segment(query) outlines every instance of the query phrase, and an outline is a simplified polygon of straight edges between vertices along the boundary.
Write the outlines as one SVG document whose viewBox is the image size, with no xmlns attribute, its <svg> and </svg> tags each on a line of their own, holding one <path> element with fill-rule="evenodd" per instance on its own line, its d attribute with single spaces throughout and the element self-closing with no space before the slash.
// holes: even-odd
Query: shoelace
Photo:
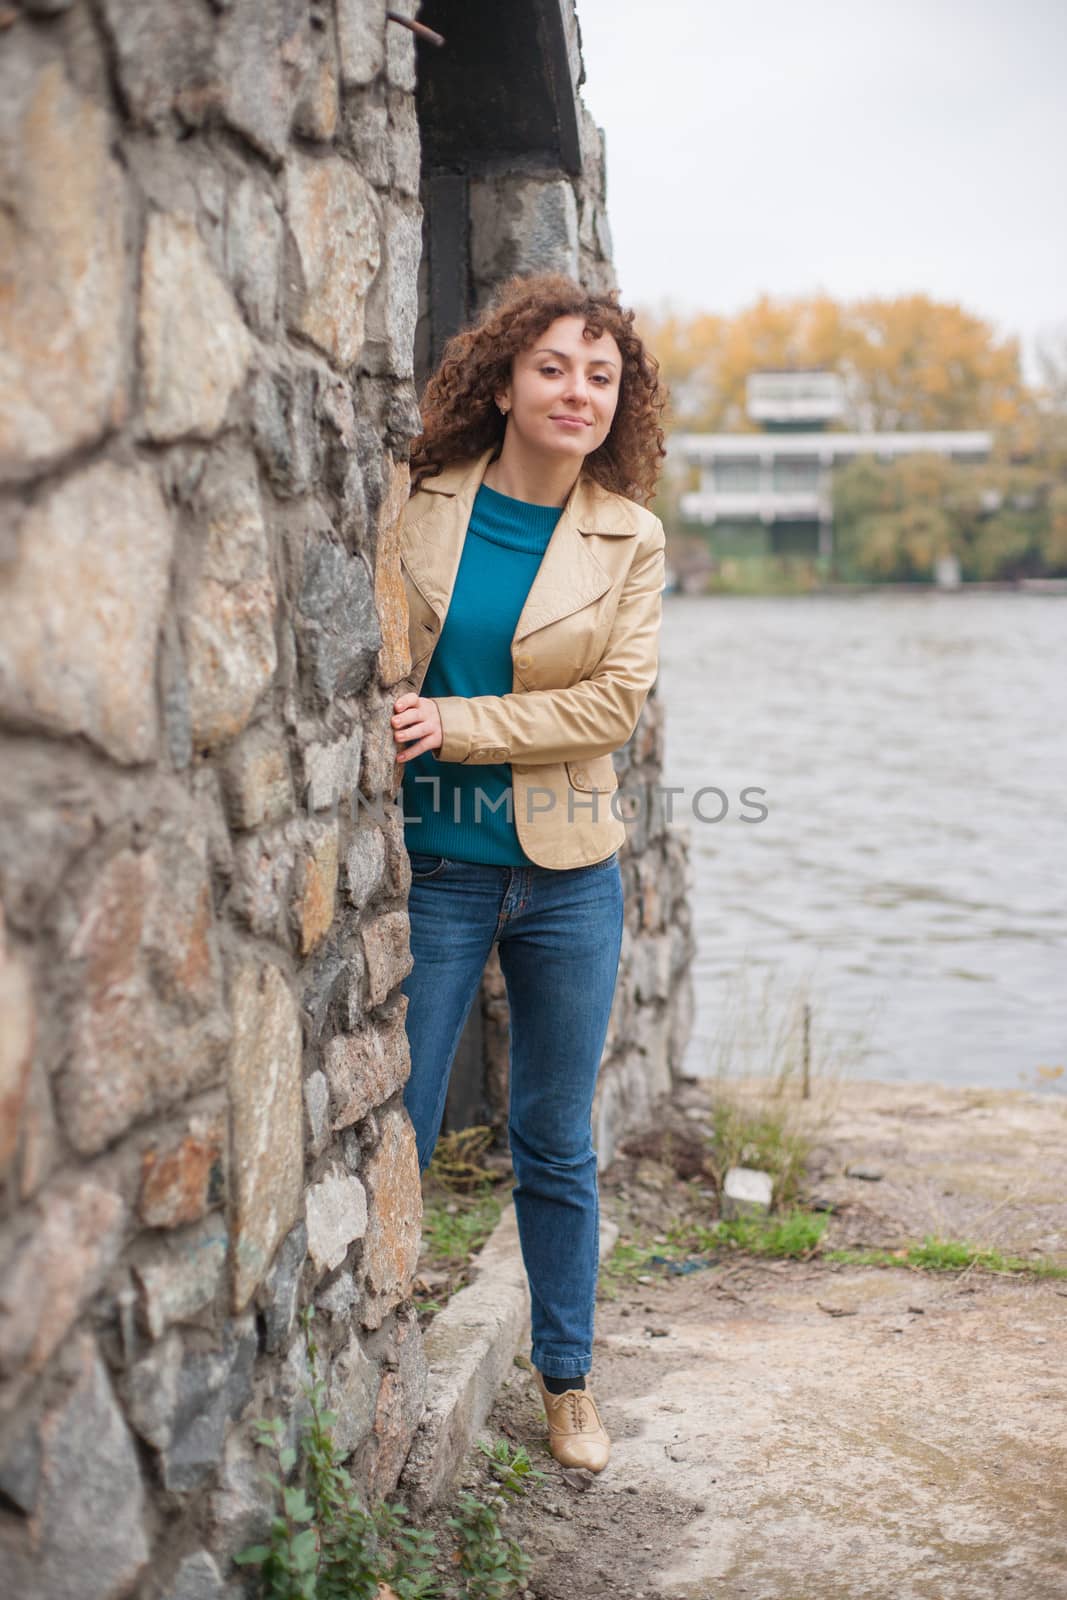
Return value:
<svg viewBox="0 0 1067 1600">
<path fill-rule="evenodd" d="M 588 1401 L 593 1417 L 595 1417 L 595 1410 L 589 1397 L 581 1391 L 573 1390 L 565 1392 L 570 1404 L 572 1431 L 579 1432 L 586 1431 L 586 1425 L 588 1414 L 583 1410 L 582 1401 Z M 598 1424 L 589 1417 L 588 1422 L 588 1431 L 595 1431 Z"/>
</svg>

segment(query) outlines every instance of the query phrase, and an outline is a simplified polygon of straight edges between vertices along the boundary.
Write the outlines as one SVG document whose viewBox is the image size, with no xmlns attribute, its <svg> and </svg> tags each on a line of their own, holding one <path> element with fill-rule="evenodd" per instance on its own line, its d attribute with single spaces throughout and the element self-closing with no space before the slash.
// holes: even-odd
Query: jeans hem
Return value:
<svg viewBox="0 0 1067 1600">
<path fill-rule="evenodd" d="M 532 1364 L 544 1377 L 569 1378 L 587 1375 L 591 1369 L 591 1360 L 578 1357 L 571 1358 L 546 1355 L 541 1359 L 538 1358 L 535 1346 L 531 1353 Z"/>
</svg>

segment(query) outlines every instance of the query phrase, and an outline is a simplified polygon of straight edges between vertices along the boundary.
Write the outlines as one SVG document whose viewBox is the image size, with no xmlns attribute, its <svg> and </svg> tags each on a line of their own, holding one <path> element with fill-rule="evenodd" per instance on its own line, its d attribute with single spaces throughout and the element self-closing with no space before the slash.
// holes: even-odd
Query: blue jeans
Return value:
<svg viewBox="0 0 1067 1600">
<path fill-rule="evenodd" d="M 590 1371 L 599 1247 L 597 1160 L 591 1137 L 592 1101 L 616 984 L 623 922 L 622 879 L 616 855 L 590 867 L 559 870 L 485 865 L 411 853 L 412 881 L 409 903 L 414 968 L 404 983 L 412 1067 L 403 1098 L 415 1129 L 421 1170 L 430 1162 L 442 1123 L 452 1062 L 492 944 L 497 940 L 510 1008 L 510 1097 L 508 1131 L 516 1183 L 513 1193 L 522 1254 L 531 1292 L 532 1364 L 547 1377 L 572 1378 Z"/>
</svg>

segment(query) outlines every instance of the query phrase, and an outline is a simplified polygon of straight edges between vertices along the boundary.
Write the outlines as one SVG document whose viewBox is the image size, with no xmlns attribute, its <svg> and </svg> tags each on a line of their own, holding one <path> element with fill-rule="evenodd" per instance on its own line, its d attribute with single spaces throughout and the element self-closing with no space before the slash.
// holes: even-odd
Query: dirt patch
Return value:
<svg viewBox="0 0 1067 1600">
<path fill-rule="evenodd" d="M 708 1254 L 709 1264 L 677 1277 L 649 1261 L 634 1265 L 644 1283 L 602 1272 L 591 1387 L 613 1440 L 612 1461 L 601 1475 L 563 1474 L 546 1450 L 543 1415 L 530 1375 L 520 1363 L 499 1397 L 486 1432 L 524 1445 L 546 1479 L 509 1513 L 509 1524 L 535 1562 L 528 1592 L 540 1600 L 612 1595 L 613 1600 L 991 1600 L 1062 1600 L 1067 1593 L 1067 1456 L 1063 1420 L 1067 1391 L 1067 1281 L 968 1272 L 938 1273 Z M 897 1246 L 933 1233 L 1067 1266 L 1067 1103 L 1062 1096 L 863 1084 L 818 1092 L 810 1114 L 822 1123 L 803 1198 L 831 1207 L 828 1240 L 833 1245 Z M 708 1087 L 688 1085 L 672 1106 L 658 1109 L 655 1132 L 631 1142 L 601 1181 L 602 1205 L 628 1240 L 650 1255 L 680 1222 L 714 1220 L 714 1187 L 701 1156 L 712 1113 Z M 477 1452 L 465 1472 L 472 1488 L 486 1481 Z M 847 1177 L 849 1167 L 882 1177 Z"/>
</svg>

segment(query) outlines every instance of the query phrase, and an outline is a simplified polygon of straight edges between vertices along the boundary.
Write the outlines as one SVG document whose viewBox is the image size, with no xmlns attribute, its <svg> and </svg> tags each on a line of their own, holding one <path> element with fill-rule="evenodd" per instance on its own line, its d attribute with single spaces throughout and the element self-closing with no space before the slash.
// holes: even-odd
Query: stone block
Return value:
<svg viewBox="0 0 1067 1600">
<path fill-rule="evenodd" d="M 391 890 L 398 897 L 406 899 L 410 889 L 411 877 L 410 857 L 406 847 L 402 807 L 398 804 L 383 805 L 383 832 L 386 844 L 387 865 Z"/>
<path fill-rule="evenodd" d="M 351 1272 L 342 1271 L 338 1276 L 316 1295 L 315 1306 L 327 1314 L 335 1322 L 347 1322 L 355 1305 L 359 1298 L 359 1290 Z"/>
<path fill-rule="evenodd" d="M 583 263 L 587 255 L 592 255 L 596 248 L 596 242 L 594 226 L 595 216 L 595 205 L 592 199 L 587 196 L 582 201 L 579 211 L 579 242 Z"/>
<path fill-rule="evenodd" d="M 122 1393 L 129 1422 L 136 1433 L 158 1452 L 169 1443 L 174 1415 L 177 1409 L 179 1380 L 184 1352 L 182 1340 L 178 1333 L 171 1331 L 166 1334 L 146 1356 L 134 1363 L 122 1380 Z"/>
<path fill-rule="evenodd" d="M 210 16 L 196 0 L 172 0 L 164 7 L 145 6 L 141 0 L 102 0 L 100 12 L 109 40 L 116 79 L 125 111 L 134 125 L 156 133 L 167 127 L 175 113 L 184 126 L 199 126 L 220 100 L 220 88 L 214 61 L 214 30 Z"/>
<path fill-rule="evenodd" d="M 269 1372 L 267 1391 L 275 1414 L 284 1420 L 283 1444 L 297 1450 L 304 1429 L 311 1419 L 311 1410 L 308 1395 L 313 1380 L 308 1355 L 306 1337 L 302 1329 L 291 1343 L 280 1365 L 276 1363 Z"/>
<path fill-rule="evenodd" d="M 193 758 L 188 682 L 176 619 L 173 612 L 168 612 L 163 619 L 159 676 L 164 748 L 175 771 L 185 771 Z"/>
<path fill-rule="evenodd" d="M 330 1374 L 327 1393 L 329 1408 L 338 1415 L 333 1437 L 341 1460 L 345 1459 L 366 1439 L 372 1429 L 381 1378 L 378 1366 L 367 1357 L 357 1336 L 353 1334 L 347 1346 L 334 1361 Z"/>
<path fill-rule="evenodd" d="M 339 869 L 339 835 L 337 824 L 310 824 L 308 845 L 297 861 L 294 882 L 293 919 L 302 955 L 307 955 L 326 935 L 332 926 L 336 908 L 336 897 Z"/>
<path fill-rule="evenodd" d="M 238 183 L 230 199 L 227 211 L 225 243 L 226 266 L 235 295 L 254 330 L 264 337 L 273 337 L 278 314 L 283 235 L 283 223 L 274 197 L 269 189 L 247 176 Z"/>
<path fill-rule="evenodd" d="M 172 1228 L 198 1221 L 223 1200 L 225 1180 L 226 1121 L 223 1115 L 216 1113 L 193 1116 L 182 1135 L 150 1146 L 143 1154 L 140 1193 L 138 1208 L 141 1221 L 150 1228 Z"/>
<path fill-rule="evenodd" d="M 294 807 L 293 787 L 286 741 L 282 734 L 268 727 L 248 729 L 227 751 L 221 769 L 223 791 L 230 826 L 244 830 L 258 828 L 291 815 Z"/>
<path fill-rule="evenodd" d="M 389 20 L 385 32 L 386 55 L 385 63 L 387 77 L 391 86 L 409 92 L 414 92 L 416 85 L 416 64 L 414 35 L 407 29 Z M 422 0 L 399 0 L 390 9 L 399 15 L 411 19 L 416 19 Z"/>
<path fill-rule="evenodd" d="M 375 568 L 375 601 L 382 640 L 378 661 L 378 678 L 383 687 L 393 687 L 411 671 L 411 659 L 408 640 L 408 612 L 405 589 L 400 563 L 400 519 L 408 501 L 410 489 L 410 472 L 406 463 L 396 463 L 389 458 L 388 486 L 379 511 Z"/>
<path fill-rule="evenodd" d="M 148 219 L 142 262 L 140 336 L 144 383 L 144 425 L 150 438 L 161 443 L 191 436 L 210 439 L 221 428 L 231 398 L 244 382 L 251 353 L 251 342 L 229 290 L 216 271 L 194 224 L 185 217 L 154 212 Z"/>
<path fill-rule="evenodd" d="M 63 1153 L 56 1126 L 49 1083 L 43 1065 L 38 1061 L 34 1066 L 23 1105 L 16 1158 L 17 1191 L 21 1200 L 29 1200 L 40 1190 L 62 1158 Z"/>
<path fill-rule="evenodd" d="M 412 969 L 413 959 L 410 952 L 408 919 L 406 913 L 397 911 L 383 914 L 362 929 L 362 943 L 366 965 L 367 981 L 366 1003 L 370 1009 L 381 1005 L 392 991 Z"/>
<path fill-rule="evenodd" d="M 113 1395 L 106 1372 L 90 1337 L 80 1336 L 66 1355 L 64 1386 L 45 1411 L 40 1428 L 40 1487 L 34 1519 L 16 1528 L 6 1519 L 1 1536 L 6 1593 L 35 1600 L 118 1600 L 130 1593 L 150 1554 L 143 1526 L 145 1501 L 136 1452 Z"/>
<path fill-rule="evenodd" d="M 325 1074 L 316 1070 L 304 1081 L 304 1101 L 308 1131 L 308 1145 L 312 1157 L 316 1158 L 322 1154 L 329 1140 L 330 1133 L 329 1116 L 329 1086 Z"/>
<path fill-rule="evenodd" d="M 355 435 L 354 452 L 357 457 L 363 482 L 365 510 L 371 528 L 377 518 L 385 491 L 388 466 L 387 448 L 382 438 L 383 428 L 380 405 L 370 387 L 371 381 L 363 374 L 352 384 L 350 390 L 353 404 Z"/>
<path fill-rule="evenodd" d="M 387 1313 L 400 1301 L 409 1296 L 421 1245 L 422 1197 L 415 1136 L 409 1119 L 402 1109 L 393 1105 L 381 1115 L 381 1136 L 377 1147 L 364 1164 L 362 1174 L 368 1197 L 368 1226 L 363 1248 L 365 1292 L 360 1318 L 367 1328 L 378 1328 Z"/>
<path fill-rule="evenodd" d="M 200 1550 L 183 1559 L 161 1600 L 223 1600 L 223 1583 L 218 1567 L 208 1551 Z"/>
<path fill-rule="evenodd" d="M 332 1009 L 344 991 L 349 971 L 348 950 L 343 954 L 333 943 L 320 949 L 309 965 L 305 975 L 307 979 L 302 997 L 302 1008 L 306 1021 L 309 1038 L 314 1041 L 319 1039 L 326 1028 Z M 343 941 L 343 930 L 339 930 Z"/>
<path fill-rule="evenodd" d="M 309 540 L 305 553 L 303 580 L 299 601 L 298 638 L 319 696 L 328 701 L 340 695 L 355 695 L 365 686 L 374 668 L 381 638 L 371 583 L 363 560 L 348 556 L 339 547 L 326 539 Z"/>
<path fill-rule="evenodd" d="M 286 315 L 290 329 L 306 337 L 339 367 L 348 368 L 358 359 L 364 342 L 364 310 L 366 297 L 380 264 L 378 203 L 368 182 L 348 163 L 337 157 L 315 161 L 294 153 L 286 168 L 289 228 L 293 247 L 286 275 L 288 287 Z"/>
<path fill-rule="evenodd" d="M 747 1216 L 763 1216 L 769 1214 L 773 1200 L 773 1177 L 766 1172 L 743 1167 L 731 1167 L 727 1172 L 723 1182 L 721 1198 L 721 1216 L 726 1220 Z"/>
<path fill-rule="evenodd" d="M 257 1348 L 254 1317 L 248 1316 L 226 1325 L 220 1349 L 189 1348 L 173 1333 L 129 1371 L 126 1384 L 129 1421 L 157 1453 L 163 1485 L 171 1493 L 193 1490 L 214 1474 L 220 1462 L 228 1423 L 239 1416 L 251 1398 L 253 1370 Z"/>
<path fill-rule="evenodd" d="M 55 1183 L 11 1223 L 3 1248 L 4 1261 L 0 1281 L 0 1377 L 40 1373 L 115 1263 L 122 1245 L 127 1211 L 117 1192 L 88 1177 L 71 1177 Z"/>
<path fill-rule="evenodd" d="M 595 230 L 598 254 L 601 260 L 610 263 L 613 259 L 613 243 L 609 220 L 606 210 L 602 208 L 598 208 L 595 214 Z"/>
<path fill-rule="evenodd" d="M 304 495 L 318 483 L 322 470 L 322 443 L 316 418 L 316 409 L 322 374 L 312 363 L 301 362 L 289 367 L 257 369 L 250 386 L 253 437 L 258 455 L 276 491 L 283 497 Z"/>
<path fill-rule="evenodd" d="M 330 743 L 308 743 L 304 749 L 305 798 L 308 811 L 335 810 L 339 805 L 346 811 L 350 809 L 353 792 L 358 788 L 362 749 L 362 726 L 357 726 L 349 735 Z"/>
<path fill-rule="evenodd" d="M 0 1032 L 0 1171 L 7 1167 L 15 1152 L 23 1109 L 30 1085 L 36 1024 L 36 1017 L 30 974 L 26 965 L 9 945 L 2 906 L 0 906 L 0 1016 L 4 1019 Z"/>
<path fill-rule="evenodd" d="M 399 205 L 392 199 L 382 201 L 382 259 L 366 307 L 366 339 L 361 363 L 369 373 L 395 373 L 402 378 L 409 378 L 414 370 L 414 325 L 420 309 L 410 288 L 419 276 L 419 259 L 422 255 L 422 211 L 415 205 Z"/>
<path fill-rule="evenodd" d="M 373 1499 L 392 1496 L 423 1415 L 429 1380 L 429 1370 L 416 1313 L 412 1311 L 398 1315 L 395 1352 L 396 1367 L 383 1373 L 374 1417 L 373 1432 L 376 1447 L 369 1475 L 368 1494 Z"/>
<path fill-rule="evenodd" d="M 408 442 L 422 434 L 422 421 L 417 394 L 413 382 L 388 379 L 389 391 L 383 410 L 383 422 L 386 432 L 386 441 L 390 450 L 400 453 L 405 452 Z"/>
<path fill-rule="evenodd" d="M 230 1030 L 222 1006 L 221 971 L 210 882 L 201 838 L 166 832 L 144 853 L 125 849 L 108 860 L 88 885 L 67 950 L 77 988 L 65 1066 L 56 1084 L 60 1119 L 73 1145 L 81 1154 L 97 1154 L 134 1124 L 221 1080 Z"/>
<path fill-rule="evenodd" d="M 303 836 L 302 825 L 294 821 L 285 826 L 238 838 L 234 850 L 233 886 L 227 901 L 227 910 L 247 924 L 254 934 L 283 943 L 288 941 L 288 918 L 291 880 Z"/>
<path fill-rule="evenodd" d="M 603 200 L 605 193 L 605 153 L 603 133 L 584 104 L 578 101 L 578 121 L 582 168 L 583 187 L 596 199 Z"/>
<path fill-rule="evenodd" d="M 691 975 L 688 969 L 681 977 L 675 980 L 668 1010 L 668 1028 L 667 1041 L 668 1063 L 672 1076 L 683 1072 L 689 1042 L 693 1029 L 695 1013 L 695 1002 Z"/>
<path fill-rule="evenodd" d="M 238 968 L 232 986 L 234 1041 L 230 1067 L 231 1134 L 233 1171 L 232 1303 L 234 1311 L 241 1311 L 270 1268 L 278 1243 L 300 1218 L 303 1202 L 303 1134 L 300 1018 L 296 1001 L 282 972 L 276 965 L 247 960 Z"/>
<path fill-rule="evenodd" d="M 121 170 L 111 154 L 111 126 L 106 112 L 74 89 L 59 62 L 49 58 L 37 40 L 0 51 L 0 216 L 3 220 L 4 291 L 0 299 L 0 348 L 4 353 L 4 380 L 0 390 L 0 482 L 36 473 L 75 449 L 85 448 L 125 419 L 127 354 L 124 336 L 126 202 Z"/>
<path fill-rule="evenodd" d="M 224 1447 L 218 1491 L 211 1495 L 208 1504 L 209 1541 L 218 1560 L 225 1561 L 251 1544 L 262 1540 L 268 1535 L 272 1513 L 272 1491 L 264 1484 L 261 1458 L 238 1433 L 231 1432 Z"/>
<path fill-rule="evenodd" d="M 13 1419 L 6 1419 L 0 1439 L 0 1493 L 9 1505 L 26 1517 L 33 1516 L 41 1484 L 41 1442 L 37 1407 L 32 1403 Z"/>
<path fill-rule="evenodd" d="M 274 624 L 276 597 L 254 463 L 242 453 L 222 452 L 209 463 L 196 498 L 196 509 L 203 528 L 198 569 L 183 586 L 181 623 L 188 671 L 192 736 L 197 749 L 206 749 L 241 732 L 278 666 Z"/>
<path fill-rule="evenodd" d="M 330 373 L 323 372 L 318 398 L 317 414 L 331 431 L 343 452 L 361 452 L 367 443 L 365 426 L 362 430 L 356 416 L 351 385 L 346 380 Z"/>
<path fill-rule="evenodd" d="M 22 520 L 18 555 L 0 576 L 0 714 L 17 724 L 55 734 L 83 734 L 120 763 L 149 761 L 157 752 L 156 664 L 159 632 L 168 589 L 172 542 L 171 522 L 152 473 L 144 466 L 129 469 L 102 462 L 66 480 L 27 510 Z"/>
<path fill-rule="evenodd" d="M 319 1274 L 334 1270 L 344 1259 L 352 1242 L 366 1234 L 368 1216 L 366 1193 L 359 1178 L 333 1170 L 325 1179 L 307 1189 L 306 1210 L 309 1254 Z"/>
<path fill-rule="evenodd" d="M 384 189 L 388 186 L 390 173 L 388 119 L 388 107 L 384 91 L 379 84 L 361 91 L 349 91 L 344 101 L 342 145 L 365 180 L 376 189 Z"/>
<path fill-rule="evenodd" d="M 207 763 L 194 766 L 190 774 L 190 791 L 194 805 L 194 825 L 204 842 L 209 869 L 224 884 L 229 882 L 233 874 L 233 842 L 225 814 L 221 783 L 217 769 Z"/>
<path fill-rule="evenodd" d="M 4 776 L 0 788 L 0 894 L 9 926 L 32 937 L 38 934 L 49 901 L 65 881 L 74 859 L 83 854 L 98 831 L 103 803 L 98 772 L 87 772 L 83 764 L 70 765 L 70 752 L 58 741 L 8 742 L 0 756 Z"/>
<path fill-rule="evenodd" d="M 268 159 L 279 162 L 286 153 L 295 107 L 312 61 L 308 8 L 288 0 L 228 0 L 219 22 L 218 65 L 223 117 L 226 121 Z"/>
<path fill-rule="evenodd" d="M 593 1125 L 598 1171 L 605 1171 L 614 1162 L 618 1141 L 625 1131 L 625 1118 L 622 1100 L 619 1070 L 615 1066 L 600 1071 L 594 1103 Z"/>
<path fill-rule="evenodd" d="M 366 799 L 385 811 L 392 809 L 391 802 L 398 793 L 400 782 L 400 770 L 396 761 L 397 745 L 392 731 L 393 695 L 383 695 L 381 700 L 371 699 L 365 706 L 363 729 L 364 740 L 360 790 Z"/>
<path fill-rule="evenodd" d="M 196 1317 L 215 1300 L 223 1284 L 227 1259 L 229 1236 L 221 1215 L 213 1214 L 195 1224 L 166 1236 L 165 1241 L 141 1252 L 132 1269 L 138 1292 L 138 1302 L 142 1324 L 152 1339 L 160 1339 L 171 1324 L 187 1322 Z"/>
<path fill-rule="evenodd" d="M 391 92 L 388 98 L 389 131 L 388 148 L 390 185 L 399 194 L 408 198 L 418 198 L 420 190 L 421 164 L 421 143 L 414 95 L 401 92 Z"/>
<path fill-rule="evenodd" d="M 344 987 L 340 997 L 341 1003 L 338 1009 L 338 1015 L 342 1026 L 348 1029 L 357 1029 L 362 1026 L 365 1008 L 363 998 L 366 981 L 365 964 L 361 949 L 353 942 L 349 947 L 349 956 L 344 977 Z"/>
<path fill-rule="evenodd" d="M 385 59 L 386 6 L 383 0 L 338 0 L 337 9 L 338 43 L 342 84 L 346 89 L 367 84 L 373 80 L 382 69 Z"/>
<path fill-rule="evenodd" d="M 560 272 L 575 278 L 578 273 L 578 215 L 574 189 L 567 179 L 510 178 L 473 180 L 470 189 L 471 258 L 474 277 L 482 283 L 495 283 L 513 274 L 527 275 L 544 272 Z"/>
<path fill-rule="evenodd" d="M 374 1108 L 393 1096 L 406 1083 L 410 1070 L 410 1052 L 404 1024 L 407 998 L 401 997 L 396 1012 L 382 1023 L 369 1024 L 358 1032 L 337 1036 L 327 1046 L 324 1065 L 330 1088 L 333 1108 L 333 1126 L 336 1131 L 360 1122 Z"/>
<path fill-rule="evenodd" d="M 668 935 L 646 934 L 641 935 L 633 945 L 631 975 L 635 1001 L 645 1005 L 667 1000 L 670 992 L 670 943 Z"/>
<path fill-rule="evenodd" d="M 276 1254 L 274 1264 L 257 1294 L 257 1302 L 262 1312 L 265 1326 L 265 1347 L 268 1354 L 276 1354 L 286 1346 L 291 1336 L 296 1316 L 302 1274 L 308 1251 L 308 1236 L 306 1223 L 301 1221 L 289 1233 Z"/>
<path fill-rule="evenodd" d="M 346 875 L 348 896 L 353 906 L 364 907 L 386 886 L 386 840 L 382 830 L 371 823 L 366 823 L 352 834 L 346 857 Z"/>
<path fill-rule="evenodd" d="M 336 135 L 339 117 L 339 62 L 331 10 L 313 8 L 311 12 L 311 60 L 304 77 L 301 93 L 296 106 L 293 125 L 296 133 L 309 140 L 331 143 Z"/>
</svg>

